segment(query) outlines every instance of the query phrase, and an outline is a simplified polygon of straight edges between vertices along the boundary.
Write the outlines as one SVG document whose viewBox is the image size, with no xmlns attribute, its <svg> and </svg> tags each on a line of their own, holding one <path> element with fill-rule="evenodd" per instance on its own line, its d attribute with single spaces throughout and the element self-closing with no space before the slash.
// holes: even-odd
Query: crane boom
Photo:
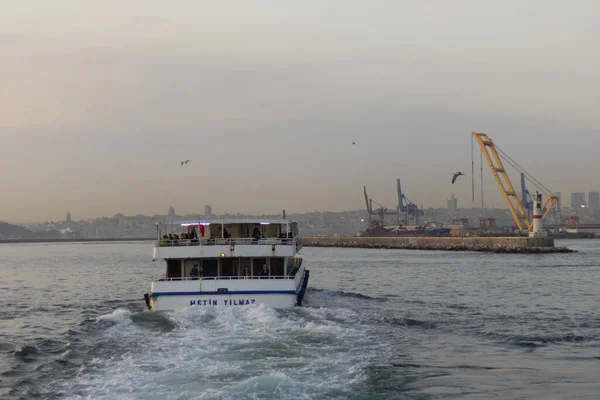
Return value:
<svg viewBox="0 0 600 400">
<path fill-rule="evenodd" d="M 369 199 L 367 193 L 366 186 L 364 186 L 364 195 L 366 206 L 367 211 L 369 214 L 371 213 L 371 209 L 369 203 Z"/>
<path fill-rule="evenodd" d="M 366 186 L 364 186 L 364 195 L 366 206 L 367 211 L 369 220 L 369 226 L 371 225 L 372 221 L 372 207 L 370 204 L 369 198 L 368 198 Z"/>
<path fill-rule="evenodd" d="M 517 227 L 523 232 L 530 229 L 531 225 L 520 202 L 513 186 L 507 174 L 503 164 L 492 140 L 484 133 L 480 133 L 472 132 L 473 138 L 477 141 L 482 153 L 485 157 L 487 162 L 505 200 L 508 206 L 510 212 Z"/>
<path fill-rule="evenodd" d="M 546 210 L 542 217 L 542 220 L 546 218 L 546 217 L 553 208 L 557 203 L 558 201 L 558 197 L 556 196 L 548 196 L 541 208 Z M 555 221 L 556 226 L 558 227 L 560 225 Z M 554 218 L 555 218 L 556 221 L 556 215 Z M 549 205 L 547 204 L 550 203 Z"/>
</svg>

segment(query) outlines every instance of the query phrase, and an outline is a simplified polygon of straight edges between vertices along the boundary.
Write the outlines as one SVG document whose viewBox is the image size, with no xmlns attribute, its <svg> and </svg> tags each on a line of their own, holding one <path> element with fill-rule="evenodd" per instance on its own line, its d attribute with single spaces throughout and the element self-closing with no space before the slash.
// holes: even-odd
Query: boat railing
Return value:
<svg viewBox="0 0 600 400">
<path fill-rule="evenodd" d="M 155 281 L 180 281 L 203 280 L 270 280 L 277 279 L 275 280 L 288 279 L 294 279 L 294 276 L 218 276 L 214 276 L 195 278 L 197 277 L 174 277 L 166 278 L 164 276 L 154 280 Z"/>
<path fill-rule="evenodd" d="M 167 247 L 190 246 L 206 246 L 229 245 L 292 245 L 296 243 L 296 238 L 263 238 L 259 239 L 253 238 L 202 238 L 200 239 L 159 240 L 155 242 L 155 247 Z"/>
</svg>

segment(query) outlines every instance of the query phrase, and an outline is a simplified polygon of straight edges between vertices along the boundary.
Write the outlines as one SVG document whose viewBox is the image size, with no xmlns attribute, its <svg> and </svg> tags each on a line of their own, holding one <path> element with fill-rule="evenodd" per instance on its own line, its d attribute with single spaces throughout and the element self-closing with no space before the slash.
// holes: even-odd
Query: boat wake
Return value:
<svg viewBox="0 0 600 400">
<path fill-rule="evenodd" d="M 125 309 L 118 309 L 109 314 L 99 316 L 94 323 L 97 333 L 93 345 L 95 349 L 88 351 L 95 356 L 83 362 L 76 376 L 48 389 L 54 394 L 74 399 L 87 398 L 99 399 L 124 397 L 137 398 L 259 398 L 263 397 L 284 398 L 344 398 L 365 378 L 364 371 L 374 360 L 383 356 L 385 349 L 381 344 L 375 346 L 370 329 L 356 324 L 357 314 L 349 309 L 311 308 L 275 309 L 262 305 L 239 308 L 209 308 L 191 307 L 164 313 L 133 312 Z"/>
</svg>

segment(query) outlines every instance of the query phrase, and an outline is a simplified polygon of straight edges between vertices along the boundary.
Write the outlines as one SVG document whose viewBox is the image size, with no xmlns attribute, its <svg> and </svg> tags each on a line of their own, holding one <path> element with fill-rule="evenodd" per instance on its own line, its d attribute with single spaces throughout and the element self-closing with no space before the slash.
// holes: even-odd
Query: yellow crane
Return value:
<svg viewBox="0 0 600 400">
<path fill-rule="evenodd" d="M 523 232 L 530 230 L 533 224 L 528 219 L 524 209 L 506 172 L 500 154 L 502 154 L 507 162 L 516 169 L 526 174 L 532 180 L 538 184 L 546 193 L 546 199 L 542 206 L 545 211 L 541 219 L 545 219 L 558 201 L 558 197 L 554 195 L 546 188 L 534 178 L 523 170 L 518 164 L 498 148 L 494 144 L 492 140 L 484 133 L 472 132 L 472 135 L 478 144 L 486 160 L 505 200 L 508 206 L 510 212 L 517 227 Z M 557 227 L 559 223 L 557 220 Z"/>
</svg>

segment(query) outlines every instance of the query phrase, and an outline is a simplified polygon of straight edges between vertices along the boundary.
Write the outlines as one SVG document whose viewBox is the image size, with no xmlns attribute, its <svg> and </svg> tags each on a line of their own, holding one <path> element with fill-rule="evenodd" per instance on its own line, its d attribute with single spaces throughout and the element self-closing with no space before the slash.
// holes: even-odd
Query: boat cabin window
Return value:
<svg viewBox="0 0 600 400">
<path fill-rule="evenodd" d="M 202 263 L 204 275 L 206 277 L 217 277 L 218 275 L 218 259 L 204 259 Z"/>
<path fill-rule="evenodd" d="M 285 275 L 284 268 L 284 259 L 280 257 L 274 257 L 270 259 L 270 275 L 273 276 L 283 276 Z"/>
<path fill-rule="evenodd" d="M 199 260 L 186 260 L 184 263 L 184 277 L 188 277 L 188 279 L 191 275 L 191 271 L 194 265 L 198 265 L 199 270 L 199 274 L 202 276 L 204 275 L 203 271 L 200 269 L 202 265 Z"/>
<path fill-rule="evenodd" d="M 293 238 L 298 236 L 298 226 L 296 222 L 290 221 L 260 222 L 228 222 L 225 220 L 221 222 L 216 221 L 204 222 L 192 222 L 160 225 L 158 230 L 160 241 L 166 235 L 178 235 L 177 241 L 168 239 L 162 244 L 163 246 L 184 245 L 195 245 L 203 239 L 212 240 L 224 238 L 228 239 L 247 238 L 252 239 L 251 243 L 257 242 L 261 239 L 284 239 Z"/>
<path fill-rule="evenodd" d="M 248 271 L 248 275 L 252 274 L 251 273 L 251 259 L 249 258 L 240 258 L 240 269 L 239 267 L 240 275 L 243 276 L 244 276 L 246 270 Z"/>
<path fill-rule="evenodd" d="M 238 268 L 237 261 L 239 260 L 232 258 L 225 258 L 221 259 L 221 276 L 231 277 L 232 276 L 238 276 Z"/>
<path fill-rule="evenodd" d="M 218 238 L 252 238 L 256 239 L 279 238 L 291 238 L 298 235 L 297 223 L 292 222 L 288 224 L 246 223 L 240 223 L 220 224 L 216 223 L 204 226 L 203 232 L 207 237 Z"/>
<path fill-rule="evenodd" d="M 167 267 L 166 278 L 181 278 L 182 276 L 181 265 L 181 261 L 179 260 L 169 260 L 171 259 L 167 260 Z"/>
<path fill-rule="evenodd" d="M 259 276 L 261 273 L 264 264 L 268 265 L 267 260 L 266 258 L 256 258 L 253 260 L 253 264 L 252 275 L 255 276 Z"/>
<path fill-rule="evenodd" d="M 186 260 L 184 270 L 185 277 L 191 277 L 191 271 L 194 265 L 198 265 L 200 271 L 200 275 L 204 277 L 214 277 L 218 276 L 218 266 L 219 262 L 217 258 L 213 259 L 198 259 Z"/>
</svg>

